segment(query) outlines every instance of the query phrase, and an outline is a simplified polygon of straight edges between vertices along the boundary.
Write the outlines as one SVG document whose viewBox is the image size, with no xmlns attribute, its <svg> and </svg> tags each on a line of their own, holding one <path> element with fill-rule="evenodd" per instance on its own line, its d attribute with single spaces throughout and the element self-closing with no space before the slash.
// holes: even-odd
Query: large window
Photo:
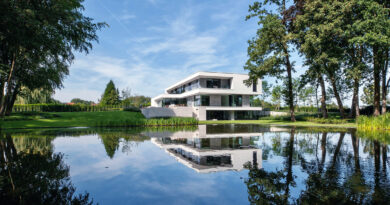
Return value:
<svg viewBox="0 0 390 205">
<path fill-rule="evenodd" d="M 206 119 L 209 120 L 215 120 L 213 119 L 222 120 L 229 120 L 230 115 L 229 112 L 230 111 L 206 111 Z"/>
<path fill-rule="evenodd" d="M 201 96 L 201 105 L 204 106 L 209 106 L 210 104 L 210 97 L 208 96 Z"/>
<path fill-rule="evenodd" d="M 242 105 L 242 95 L 230 95 L 229 98 L 229 106 L 234 107 L 241 107 Z"/>
<path fill-rule="evenodd" d="M 198 96 L 194 96 L 194 106 L 201 106 L 201 98 L 198 94 Z"/>
<path fill-rule="evenodd" d="M 170 105 L 183 106 L 187 106 L 187 100 L 186 98 L 182 99 L 171 99 L 167 98 L 169 99 L 163 99 L 162 102 L 162 106 L 165 107 L 166 107 Z"/>
<path fill-rule="evenodd" d="M 201 96 L 197 95 L 199 96 L 194 96 L 194 106 L 209 106 L 210 104 L 210 97 L 208 96 L 203 96 L 203 95 Z"/>
<path fill-rule="evenodd" d="M 236 120 L 258 120 L 261 116 L 261 111 L 237 111 L 236 110 L 235 115 Z"/>
<path fill-rule="evenodd" d="M 221 79 L 208 79 L 207 78 L 206 83 L 207 88 L 221 88 Z"/>
<path fill-rule="evenodd" d="M 225 95 L 221 96 L 221 106 L 225 106 L 225 107 L 229 106 L 229 96 L 228 95 Z"/>
<path fill-rule="evenodd" d="M 257 83 L 255 80 L 252 85 L 253 85 L 253 92 L 257 92 Z"/>
</svg>

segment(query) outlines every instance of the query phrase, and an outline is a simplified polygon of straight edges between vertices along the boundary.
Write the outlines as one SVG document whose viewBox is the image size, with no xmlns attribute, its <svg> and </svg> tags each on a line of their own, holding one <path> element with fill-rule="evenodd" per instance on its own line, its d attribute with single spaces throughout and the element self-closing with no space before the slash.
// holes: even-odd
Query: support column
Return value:
<svg viewBox="0 0 390 205">
<path fill-rule="evenodd" d="M 229 115 L 230 113 L 230 120 L 235 120 L 235 111 L 230 111 Z"/>
</svg>

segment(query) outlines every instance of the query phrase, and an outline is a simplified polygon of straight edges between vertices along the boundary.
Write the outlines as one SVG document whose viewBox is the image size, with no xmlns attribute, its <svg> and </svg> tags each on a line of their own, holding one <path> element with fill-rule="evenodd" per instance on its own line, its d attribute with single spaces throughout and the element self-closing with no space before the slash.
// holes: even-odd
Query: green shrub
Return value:
<svg viewBox="0 0 390 205">
<path fill-rule="evenodd" d="M 141 110 L 139 108 L 135 107 L 127 107 L 123 109 L 123 111 L 134 112 L 141 112 Z"/>
<path fill-rule="evenodd" d="M 121 105 L 108 105 L 104 106 L 100 105 L 95 105 L 75 104 L 71 105 L 67 104 L 25 104 L 21 105 L 17 104 L 18 105 L 14 105 L 13 110 L 14 113 L 25 112 L 90 112 L 111 111 L 118 111 L 123 110 L 123 106 Z"/>
<path fill-rule="evenodd" d="M 328 119 L 323 118 L 307 117 L 306 119 L 307 121 L 321 124 L 343 124 L 348 122 L 348 120 L 346 119 L 329 118 L 326 118 Z"/>
</svg>

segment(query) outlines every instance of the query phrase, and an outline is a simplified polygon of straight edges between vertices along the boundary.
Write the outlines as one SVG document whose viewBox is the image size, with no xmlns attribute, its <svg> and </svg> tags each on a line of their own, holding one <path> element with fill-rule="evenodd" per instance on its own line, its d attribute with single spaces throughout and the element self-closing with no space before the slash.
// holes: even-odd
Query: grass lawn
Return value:
<svg viewBox="0 0 390 205">
<path fill-rule="evenodd" d="M 145 119 L 141 112 L 113 111 L 106 111 L 102 112 L 55 112 L 49 113 L 17 113 L 5 118 L 6 119 L 0 122 L 1 129 L 31 128 L 42 128 L 79 127 L 104 127 L 127 126 L 146 126 L 169 125 L 184 125 L 197 124 L 197 121 L 191 118 L 180 118 L 158 119 Z"/>
<path fill-rule="evenodd" d="M 135 119 L 133 118 L 145 119 L 141 113 L 134 112 L 130 112 L 108 111 L 106 112 L 67 112 L 45 113 L 33 113 L 25 115 L 19 114 L 14 114 L 7 118 L 1 122 L 1 126 L 3 129 L 14 128 L 26 128 L 49 127 L 84 127 L 95 126 L 99 122 L 103 122 L 114 121 L 119 122 L 123 121 L 127 119 Z"/>
<path fill-rule="evenodd" d="M 170 125 L 191 125 L 198 124 L 197 121 L 191 118 L 180 118 L 158 119 L 145 119 L 141 113 L 137 112 L 113 111 L 105 111 L 101 112 L 47 112 L 19 113 L 15 113 L 1 121 L 0 122 L 1 129 L 37 128 L 52 128 L 75 127 L 108 127 L 131 126 L 147 126 Z M 259 120 L 212 121 L 200 121 L 199 124 L 253 124 L 276 125 L 284 125 L 306 127 L 316 126 L 317 127 L 355 128 L 356 124 L 353 122 L 343 122 L 331 123 L 333 122 L 324 123 L 309 121 L 302 117 L 296 122 L 290 122 L 287 117 L 273 118 L 272 117 Z"/>
<path fill-rule="evenodd" d="M 329 124 L 319 123 L 307 121 L 299 121 L 293 122 L 285 120 L 273 119 L 266 119 L 264 120 L 238 120 L 230 121 L 232 120 L 214 121 L 200 121 L 199 124 L 254 124 L 275 125 L 284 125 L 302 127 L 314 127 L 312 126 L 321 127 L 327 127 L 348 128 L 356 128 L 356 123 L 351 122 L 339 124 Z"/>
</svg>

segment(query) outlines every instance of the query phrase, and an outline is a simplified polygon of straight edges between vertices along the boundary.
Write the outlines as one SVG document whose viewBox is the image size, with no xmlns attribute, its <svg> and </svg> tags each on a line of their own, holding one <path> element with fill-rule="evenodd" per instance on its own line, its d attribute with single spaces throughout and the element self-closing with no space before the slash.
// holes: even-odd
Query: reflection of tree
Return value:
<svg viewBox="0 0 390 205">
<path fill-rule="evenodd" d="M 19 137 L 14 137 L 12 138 L 16 149 L 18 152 L 23 152 L 29 154 L 43 154 L 52 151 L 52 147 L 51 143 L 54 138 L 52 137 L 48 137 L 42 136 L 42 137 L 22 136 L 17 136 Z"/>
<path fill-rule="evenodd" d="M 111 159 L 114 157 L 115 153 L 119 148 L 121 143 L 122 143 L 122 152 L 124 153 L 130 153 L 132 148 L 138 146 L 138 143 L 146 140 L 150 138 L 137 134 L 139 135 L 133 134 L 129 135 L 125 133 L 117 132 L 101 132 L 99 133 L 98 133 L 103 144 L 107 154 Z"/>
<path fill-rule="evenodd" d="M 276 137 L 269 142 L 263 145 L 272 147 L 273 154 L 284 157 L 285 161 L 281 170 L 271 171 L 262 169 L 258 169 L 256 164 L 245 164 L 249 170 L 248 177 L 245 181 L 248 189 L 249 201 L 253 204 L 285 204 L 289 203 L 304 204 L 330 204 L 335 202 L 339 204 L 387 204 L 390 200 L 390 181 L 388 175 L 388 146 L 376 140 L 371 140 L 359 138 L 356 133 L 353 129 L 350 134 L 351 140 L 347 141 L 346 133 L 342 132 L 335 136 L 336 141 L 328 140 L 328 132 L 323 132 L 318 135 L 313 133 L 311 138 L 304 134 L 296 136 L 297 146 L 293 146 L 294 136 L 294 132 L 290 133 L 290 140 L 283 144 L 283 139 Z M 295 185 L 294 179 L 291 168 L 294 163 L 295 166 L 298 159 L 301 170 L 308 175 L 299 195 L 291 195 L 289 190 Z M 366 155 L 360 153 L 361 150 L 369 155 L 362 160 Z M 279 149 L 283 149 L 282 153 Z"/>
<path fill-rule="evenodd" d="M 0 137 L 0 204 L 92 204 L 88 193 L 75 196 L 75 188 L 72 184 L 69 177 L 69 167 L 62 162 L 63 154 L 53 154 L 50 148 L 47 152 L 33 152 L 27 153 L 17 150 L 13 140 L 9 134 Z"/>
<path fill-rule="evenodd" d="M 274 172 L 268 172 L 263 169 L 259 169 L 256 163 L 252 164 L 248 163 L 244 166 L 249 170 L 248 177 L 245 181 L 248 189 L 249 199 L 250 204 L 284 204 L 288 203 L 290 192 L 290 186 L 295 186 L 294 178 L 292 171 L 293 162 L 294 146 L 294 135 L 295 131 L 293 128 L 291 131 L 289 140 L 286 143 L 284 147 L 282 153 L 286 156 L 286 160 L 284 164 L 285 168 L 282 170 L 278 170 Z M 273 142 L 274 148 L 276 143 L 281 145 L 280 135 Z M 273 149 L 279 151 L 280 149 Z"/>
</svg>

